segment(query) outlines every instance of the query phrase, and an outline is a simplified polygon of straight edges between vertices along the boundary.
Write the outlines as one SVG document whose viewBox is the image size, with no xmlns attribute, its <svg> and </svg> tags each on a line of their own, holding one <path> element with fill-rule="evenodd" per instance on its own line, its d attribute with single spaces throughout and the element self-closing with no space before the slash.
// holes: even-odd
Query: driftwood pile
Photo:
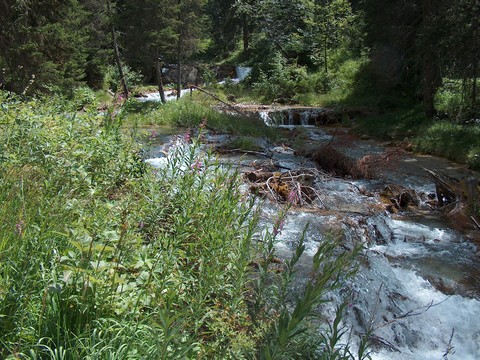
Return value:
<svg viewBox="0 0 480 360">
<path fill-rule="evenodd" d="M 419 194 L 415 191 L 411 189 L 398 185 L 391 184 L 386 186 L 380 193 L 380 197 L 382 201 L 386 206 L 386 210 L 391 213 L 395 213 L 402 210 L 411 210 L 420 206 L 423 200 L 424 194 Z"/>
<path fill-rule="evenodd" d="M 245 173 L 245 178 L 251 182 L 250 191 L 257 194 L 265 196 L 278 203 L 287 203 L 292 206 L 305 206 L 313 203 L 318 196 L 317 190 L 313 187 L 313 181 L 327 176 L 327 174 L 315 169 L 298 169 L 298 170 L 282 172 L 256 171 Z"/>
<path fill-rule="evenodd" d="M 429 194 L 419 193 L 411 189 L 396 185 L 387 185 L 380 193 L 380 197 L 382 201 L 386 206 L 386 210 L 392 213 L 407 210 L 417 210 L 424 205 L 433 210 L 440 211 L 444 213 L 453 222 L 460 228 L 476 228 L 480 231 L 480 221 L 475 217 L 480 205 L 480 183 L 479 179 L 473 177 L 462 179 L 453 178 L 436 170 L 423 169 L 433 178 L 435 185 L 435 194 Z"/>
<path fill-rule="evenodd" d="M 474 225 L 480 231 L 480 223 L 475 216 L 475 213 L 478 212 L 480 205 L 480 179 L 473 177 L 462 179 L 456 179 L 437 171 L 433 170 L 423 169 L 428 172 L 435 181 L 437 198 L 438 204 L 438 208 L 446 213 L 451 218 L 461 226 L 465 227 L 467 222 Z"/>
</svg>

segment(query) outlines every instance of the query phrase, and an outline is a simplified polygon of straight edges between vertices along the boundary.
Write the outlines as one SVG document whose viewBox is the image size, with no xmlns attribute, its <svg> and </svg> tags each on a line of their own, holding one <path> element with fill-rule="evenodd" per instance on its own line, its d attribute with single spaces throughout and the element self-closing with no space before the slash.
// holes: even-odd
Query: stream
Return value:
<svg viewBox="0 0 480 360">
<path fill-rule="evenodd" d="M 294 250 L 305 226 L 309 224 L 305 239 L 306 250 L 300 263 L 300 274 L 305 274 L 304 281 L 318 244 L 328 239 L 332 231 L 343 234 L 344 249 L 352 249 L 357 244 L 362 244 L 359 273 L 347 285 L 350 297 L 344 324 L 353 330 L 344 337 L 355 347 L 356 335 L 370 331 L 373 344 L 371 356 L 374 360 L 401 359 L 451 359 L 472 360 L 480 358 L 480 323 L 474 314 L 480 314 L 480 253 L 477 247 L 479 236 L 478 229 L 456 230 L 442 212 L 434 210 L 429 204 L 435 196 L 435 183 L 424 168 L 441 170 L 459 178 L 470 174 L 461 166 L 436 157 L 415 155 L 405 152 L 398 152 L 382 164 L 375 167 L 375 175 L 368 179 L 358 179 L 336 176 L 317 176 L 310 185 L 317 195 L 310 205 L 290 208 L 281 232 L 277 237 L 277 256 L 288 259 Z M 238 167 L 241 172 L 246 173 L 274 165 L 277 171 L 283 172 L 319 167 L 310 157 L 300 156 L 291 148 L 260 141 L 268 157 L 250 153 L 244 154 L 235 152 L 219 155 L 220 162 Z M 337 144 L 339 130 L 331 127 L 314 126 L 305 116 L 294 121 L 290 119 L 280 127 L 304 134 L 302 142 L 318 148 L 323 144 Z M 385 144 L 346 136 L 338 143 L 344 154 L 355 159 L 376 155 L 380 158 L 391 149 Z M 400 186 L 417 194 L 419 199 L 414 210 L 408 207 L 388 212 L 380 196 L 387 186 Z M 182 133 L 181 129 L 164 131 L 160 128 L 154 128 L 158 134 L 150 150 L 148 162 L 154 166 L 161 163 L 163 148 L 173 133 Z M 262 204 L 262 227 L 271 227 L 283 205 L 267 199 Z M 222 146 L 231 136 L 207 133 L 205 137 L 207 145 L 214 149 Z M 268 113 L 260 116 L 268 124 Z M 338 294 L 332 294 L 332 300 L 338 300 Z M 339 129 L 346 135 L 349 130 Z"/>
</svg>

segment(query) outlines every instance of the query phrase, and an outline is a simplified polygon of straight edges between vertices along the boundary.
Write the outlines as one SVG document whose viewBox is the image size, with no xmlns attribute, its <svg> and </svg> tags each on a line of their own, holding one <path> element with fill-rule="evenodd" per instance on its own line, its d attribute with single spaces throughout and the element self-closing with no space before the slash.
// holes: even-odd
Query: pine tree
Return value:
<svg viewBox="0 0 480 360">
<path fill-rule="evenodd" d="M 59 2 L 54 0 L 34 1 L 6 0 L 0 3 L 0 49 L 1 63 L 4 70 L 4 85 L 7 89 L 20 92 L 69 90 L 84 79 L 88 52 L 87 50 L 88 32 L 82 25 L 85 19 L 86 13 L 77 0 L 70 0 Z"/>
<path fill-rule="evenodd" d="M 163 63 L 171 64 L 176 62 L 178 69 L 177 76 L 181 78 L 182 64 L 199 51 L 204 36 L 205 28 L 203 13 L 206 0 L 140 0 L 134 2 L 123 0 L 118 2 L 119 10 L 118 27 L 122 34 L 121 41 L 125 51 L 126 60 L 131 67 L 142 72 L 147 79 L 156 76 L 159 89 L 162 85 L 160 69 Z"/>
</svg>

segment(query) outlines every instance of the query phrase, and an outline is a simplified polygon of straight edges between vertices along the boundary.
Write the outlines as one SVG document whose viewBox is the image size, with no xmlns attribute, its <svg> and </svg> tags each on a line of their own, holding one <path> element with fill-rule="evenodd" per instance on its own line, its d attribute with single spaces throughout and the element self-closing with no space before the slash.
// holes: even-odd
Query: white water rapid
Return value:
<svg viewBox="0 0 480 360">
<path fill-rule="evenodd" d="M 354 346 L 359 334 L 369 333 L 372 341 L 371 356 L 374 360 L 474 360 L 480 359 L 480 261 L 479 251 L 474 243 L 463 234 L 449 227 L 441 213 L 429 210 L 425 203 L 421 204 L 423 211 L 414 214 L 406 210 L 393 214 L 386 211 L 381 205 L 379 194 L 387 184 L 402 185 L 431 198 L 436 187 L 421 167 L 450 169 L 453 173 L 457 166 L 440 159 L 402 154 L 391 169 L 372 180 L 357 180 L 335 177 L 314 180 L 313 186 L 318 194 L 314 204 L 317 210 L 292 208 L 278 237 L 277 252 L 279 257 L 288 258 L 294 250 L 305 225 L 310 224 L 305 239 L 306 251 L 300 263 L 299 273 L 305 276 L 298 279 L 299 288 L 306 281 L 312 257 L 321 241 L 329 241 L 329 234 L 333 231 L 344 233 L 344 248 L 351 249 L 359 242 L 364 246 L 360 256 L 360 270 L 341 292 L 350 294 L 344 325 L 353 330 L 343 338 Z M 311 160 L 296 156 L 284 147 L 267 147 L 264 151 L 272 154 L 268 162 L 279 166 L 278 171 L 313 166 Z M 266 159 L 252 154 L 237 156 L 230 154 L 219 160 L 239 166 L 241 171 L 253 171 L 252 163 L 257 165 Z M 385 150 L 381 145 L 356 140 L 349 151 L 359 156 Z M 282 205 L 268 201 L 264 201 L 262 226 L 271 227 Z M 331 142 L 333 137 L 322 129 L 307 127 L 309 141 Z M 205 139 L 214 146 L 225 141 L 226 136 L 208 134 Z M 332 294 L 333 301 L 339 294 Z"/>
</svg>

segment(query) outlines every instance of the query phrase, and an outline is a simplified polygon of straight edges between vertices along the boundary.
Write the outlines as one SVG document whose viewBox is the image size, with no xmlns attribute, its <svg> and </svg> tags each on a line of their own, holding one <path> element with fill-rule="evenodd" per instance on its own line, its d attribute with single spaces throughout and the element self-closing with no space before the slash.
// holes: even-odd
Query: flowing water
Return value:
<svg viewBox="0 0 480 360">
<path fill-rule="evenodd" d="M 351 338 L 369 331 L 374 342 L 372 359 L 451 359 L 472 360 L 480 358 L 480 322 L 477 317 L 480 312 L 480 266 L 479 251 L 471 237 L 476 231 L 465 234 L 451 228 L 443 214 L 428 207 L 428 201 L 435 196 L 435 183 L 422 168 L 441 169 L 452 175 L 465 174 L 465 168 L 438 158 L 403 153 L 395 159 L 393 166 L 378 170 L 375 178 L 370 180 L 356 180 L 337 177 L 320 177 L 311 184 L 319 195 L 308 209 L 292 209 L 287 216 L 282 231 L 278 236 L 277 251 L 279 257 L 288 258 L 293 251 L 305 226 L 309 224 L 305 239 L 306 251 L 301 262 L 301 273 L 306 274 L 319 243 L 328 239 L 332 231 L 344 234 L 344 249 L 351 249 L 358 243 L 363 244 L 359 272 L 347 285 L 350 295 L 350 301 L 344 323 L 352 329 Z M 389 184 L 405 186 L 421 196 L 421 202 L 416 211 L 403 210 L 396 213 L 387 212 L 380 199 L 380 192 Z M 268 150 L 271 157 L 267 162 L 278 165 L 278 172 L 317 166 L 312 160 L 297 156 L 289 148 L 271 146 Z M 238 166 L 242 172 L 254 171 L 266 159 L 260 156 L 231 154 L 221 157 L 220 161 Z M 344 151 L 355 157 L 384 153 L 386 149 L 383 145 L 368 141 L 355 140 Z M 306 117 L 300 117 L 300 125 L 309 125 L 304 130 L 312 143 L 331 142 L 334 136 L 329 129 L 312 127 L 312 122 Z M 279 204 L 266 200 L 263 206 L 263 226 L 270 227 L 281 208 Z M 150 162 L 153 166 L 160 160 L 164 143 L 164 139 L 153 145 Z M 211 147 L 224 143 L 228 137 L 224 135 L 207 135 Z M 298 125 L 287 119 L 285 126 Z"/>
<path fill-rule="evenodd" d="M 137 99 L 139 101 L 143 102 L 150 101 L 159 102 L 161 101 L 159 92 L 153 92 L 151 93 L 147 93 Z M 172 90 L 164 92 L 166 101 L 173 101 L 177 99 L 177 94 L 175 90 Z M 190 93 L 191 89 L 182 89 L 180 93 L 180 97 L 182 97 Z"/>
</svg>

